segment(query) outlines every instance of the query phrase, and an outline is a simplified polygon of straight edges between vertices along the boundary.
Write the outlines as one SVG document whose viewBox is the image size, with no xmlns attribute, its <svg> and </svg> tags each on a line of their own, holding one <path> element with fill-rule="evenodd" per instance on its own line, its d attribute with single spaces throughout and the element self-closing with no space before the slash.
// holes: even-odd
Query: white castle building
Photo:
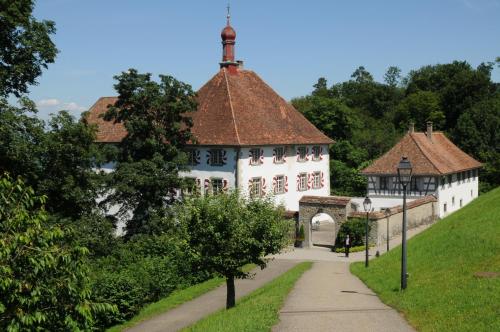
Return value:
<svg viewBox="0 0 500 332">
<path fill-rule="evenodd" d="M 223 56 L 219 71 L 197 92 L 198 109 L 192 114 L 193 126 L 191 130 L 198 144 L 189 146 L 189 172 L 183 172 L 182 176 L 192 178 L 198 191 L 204 194 L 236 188 L 250 195 L 265 195 L 270 194 L 289 211 L 298 211 L 300 198 L 304 195 L 326 196 L 330 195 L 329 166 L 329 145 L 334 142 L 320 131 L 252 71 L 244 70 L 241 61 L 236 62 L 234 49 L 236 33 L 227 20 L 227 25 L 222 31 Z M 108 105 L 115 103 L 117 97 L 102 97 L 92 106 L 87 117 L 87 121 L 98 125 L 97 142 L 115 144 L 121 141 L 127 134 L 122 124 L 104 121 L 100 115 L 106 112 Z"/>
<path fill-rule="evenodd" d="M 442 132 L 433 132 L 432 123 L 428 122 L 426 132 L 415 132 L 412 124 L 407 134 L 390 150 L 361 172 L 368 177 L 367 193 L 376 209 L 379 210 L 401 204 L 402 200 L 403 190 L 397 179 L 397 166 L 402 156 L 407 156 L 413 168 L 411 183 L 407 187 L 407 196 L 409 201 L 429 195 L 433 195 L 438 199 L 439 209 L 436 213 L 441 218 L 463 207 L 478 196 L 479 184 L 478 170 L 483 165 L 454 145 Z"/>
</svg>

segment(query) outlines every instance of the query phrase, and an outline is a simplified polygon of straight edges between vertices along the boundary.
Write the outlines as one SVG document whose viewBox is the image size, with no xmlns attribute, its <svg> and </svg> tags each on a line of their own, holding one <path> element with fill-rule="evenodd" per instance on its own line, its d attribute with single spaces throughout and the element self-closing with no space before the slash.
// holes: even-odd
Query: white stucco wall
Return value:
<svg viewBox="0 0 500 332">
<path fill-rule="evenodd" d="M 273 150 L 276 146 L 270 146 L 260 147 L 264 153 L 263 163 L 259 165 L 250 165 L 250 147 L 241 148 L 240 157 L 238 160 L 238 183 L 240 188 L 244 193 L 248 194 L 249 182 L 252 178 L 261 177 L 265 179 L 266 189 L 266 193 L 273 194 L 273 177 L 279 175 L 283 175 L 287 177 L 287 192 L 273 196 L 275 200 L 278 204 L 283 204 L 287 210 L 294 211 L 298 211 L 300 198 L 305 195 L 326 196 L 330 195 L 329 166 L 328 145 L 322 145 L 322 151 L 321 160 L 315 161 L 312 160 L 312 145 L 306 146 L 308 150 L 308 161 L 297 161 L 297 149 L 300 145 L 288 145 L 286 148 L 286 157 L 284 163 L 274 163 L 273 158 Z M 304 191 L 297 191 L 297 176 L 301 173 L 311 174 L 318 171 L 323 173 L 323 186 L 317 189 L 309 188 Z"/>
<path fill-rule="evenodd" d="M 462 207 L 468 204 L 474 199 L 478 197 L 479 183 L 479 177 L 476 175 L 458 182 L 457 174 L 452 174 L 452 181 L 450 184 L 447 180 L 445 186 L 439 184 L 437 193 L 439 205 L 439 217 L 442 218 L 451 213 L 456 211 L 461 208 L 460 204 L 460 200 L 462 200 Z M 444 210 L 444 204 L 447 205 L 446 213 Z"/>
<path fill-rule="evenodd" d="M 196 178 L 200 180 L 201 189 L 201 193 L 206 194 L 205 180 L 209 180 L 212 178 L 220 178 L 227 181 L 228 185 L 228 188 L 235 188 L 235 180 L 236 164 L 235 160 L 236 158 L 237 148 L 231 147 L 205 147 L 201 146 L 195 148 L 199 151 L 200 163 L 194 166 L 187 166 L 191 170 L 188 172 L 179 172 L 180 176 Z M 225 164 L 221 166 L 217 166 L 211 165 L 207 162 L 209 158 L 209 151 L 213 148 L 222 149 L 226 152 L 225 159 Z"/>
</svg>

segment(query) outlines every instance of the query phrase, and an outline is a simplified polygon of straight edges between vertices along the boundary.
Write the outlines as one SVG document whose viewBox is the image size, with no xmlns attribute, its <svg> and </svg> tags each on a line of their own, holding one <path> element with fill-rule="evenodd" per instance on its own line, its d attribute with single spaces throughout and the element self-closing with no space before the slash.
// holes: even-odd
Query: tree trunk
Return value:
<svg viewBox="0 0 500 332">
<path fill-rule="evenodd" d="M 227 294 L 226 309 L 229 309 L 235 306 L 235 291 L 234 276 L 228 276 L 226 279 L 227 290 Z"/>
</svg>

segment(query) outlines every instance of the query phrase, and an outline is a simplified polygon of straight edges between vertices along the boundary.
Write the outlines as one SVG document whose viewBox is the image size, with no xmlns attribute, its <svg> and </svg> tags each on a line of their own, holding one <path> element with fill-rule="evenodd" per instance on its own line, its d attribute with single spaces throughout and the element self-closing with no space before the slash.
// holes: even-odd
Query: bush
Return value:
<svg viewBox="0 0 500 332">
<path fill-rule="evenodd" d="M 351 253 L 363 251 L 365 250 L 365 245 L 361 245 L 361 246 L 350 247 L 349 252 Z M 333 251 L 337 253 L 345 253 L 345 247 L 337 247 L 336 249 L 335 247 Z M 373 245 L 369 245 L 370 248 L 374 246 Z"/>
<path fill-rule="evenodd" d="M 199 269 L 196 259 L 192 256 L 184 243 L 171 235 L 151 236 L 139 235 L 134 237 L 128 242 L 119 244 L 111 255 L 97 260 L 93 264 L 92 289 L 94 299 L 114 304 L 118 307 L 118 313 L 98 316 L 98 323 L 100 327 L 106 327 L 125 322 L 134 316 L 147 304 L 158 300 L 168 295 L 175 290 L 184 288 L 212 277 L 208 272 Z"/>
<path fill-rule="evenodd" d="M 365 226 L 366 220 L 361 218 L 353 218 L 342 224 L 338 233 L 335 243 L 336 249 L 344 246 L 346 235 L 349 234 L 351 247 L 354 247 L 364 245 L 365 233 Z M 371 226 L 369 222 L 369 228 L 369 232 Z"/>
<path fill-rule="evenodd" d="M 304 241 L 305 239 L 305 234 L 304 225 L 302 225 L 304 224 L 300 225 L 299 232 L 297 240 L 300 241 Z"/>
</svg>

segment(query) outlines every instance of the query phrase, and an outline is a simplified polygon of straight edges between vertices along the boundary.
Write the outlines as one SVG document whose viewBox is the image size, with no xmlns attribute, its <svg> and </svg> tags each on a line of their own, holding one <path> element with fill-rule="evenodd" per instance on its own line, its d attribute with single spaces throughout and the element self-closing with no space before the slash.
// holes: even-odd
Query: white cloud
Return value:
<svg viewBox="0 0 500 332">
<path fill-rule="evenodd" d="M 70 103 L 65 103 L 62 105 L 62 109 L 70 111 L 75 111 L 82 112 L 87 110 L 87 108 L 79 105 L 77 103 L 73 102 L 68 102 Z"/>
<path fill-rule="evenodd" d="M 60 105 L 61 103 L 58 99 L 52 98 L 50 99 L 43 99 L 37 102 L 36 105 L 37 107 L 42 108 L 54 107 Z"/>
<path fill-rule="evenodd" d="M 42 99 L 35 103 L 39 111 L 39 115 L 41 118 L 48 119 L 50 114 L 54 114 L 62 110 L 66 110 L 74 116 L 79 118 L 81 112 L 86 111 L 88 108 L 80 105 L 75 102 L 65 102 L 60 100 L 56 98 L 50 98 L 46 99 Z"/>
</svg>

